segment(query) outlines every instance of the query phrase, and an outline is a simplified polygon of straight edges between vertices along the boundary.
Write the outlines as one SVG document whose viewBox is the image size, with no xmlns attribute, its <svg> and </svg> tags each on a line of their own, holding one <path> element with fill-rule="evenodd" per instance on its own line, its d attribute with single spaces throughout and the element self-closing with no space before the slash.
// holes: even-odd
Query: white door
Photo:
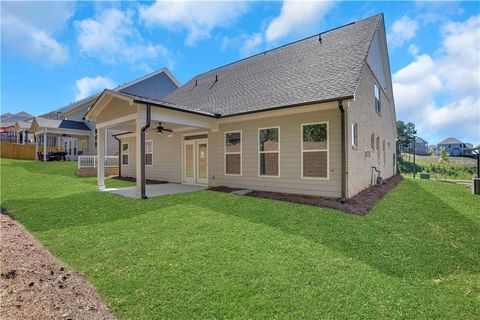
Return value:
<svg viewBox="0 0 480 320">
<path fill-rule="evenodd" d="M 208 144 L 207 140 L 195 140 L 196 148 L 196 175 L 196 183 L 201 184 L 208 185 Z"/>
<path fill-rule="evenodd" d="M 183 152 L 183 182 L 189 184 L 199 184 L 208 185 L 208 143 L 206 139 L 202 139 L 200 140 L 194 140 L 184 141 Z"/>
</svg>

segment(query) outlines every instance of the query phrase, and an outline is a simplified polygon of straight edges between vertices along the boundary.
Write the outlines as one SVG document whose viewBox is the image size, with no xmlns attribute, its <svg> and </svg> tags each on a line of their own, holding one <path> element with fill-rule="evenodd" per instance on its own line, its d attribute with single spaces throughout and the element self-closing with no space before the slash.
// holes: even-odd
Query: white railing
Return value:
<svg viewBox="0 0 480 320">
<path fill-rule="evenodd" d="M 96 168 L 98 165 L 98 160 L 97 156 L 92 156 L 80 155 L 82 156 L 78 156 L 78 169 L 85 168 Z M 119 157 L 117 156 L 105 156 L 104 165 L 106 167 L 118 167 L 119 163 Z"/>
</svg>

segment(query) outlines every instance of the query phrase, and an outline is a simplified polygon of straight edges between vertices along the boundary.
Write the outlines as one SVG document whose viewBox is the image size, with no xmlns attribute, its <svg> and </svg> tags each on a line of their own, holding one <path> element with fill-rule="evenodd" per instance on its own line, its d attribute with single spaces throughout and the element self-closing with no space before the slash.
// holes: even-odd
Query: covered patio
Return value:
<svg viewBox="0 0 480 320">
<path fill-rule="evenodd" d="M 208 187 L 202 186 L 188 185 L 176 183 L 165 183 L 163 184 L 158 184 L 146 185 L 146 194 L 150 197 L 175 194 L 181 193 L 185 193 L 204 190 Z M 124 196 L 130 198 L 138 198 L 137 193 L 136 187 L 134 185 L 133 187 L 113 188 L 107 188 L 101 191 Z"/>
<path fill-rule="evenodd" d="M 208 163 L 204 160 L 205 170 L 204 185 L 191 185 L 187 182 L 166 177 L 162 179 L 172 183 L 157 185 L 146 185 L 147 167 L 150 171 L 173 170 L 162 167 L 160 160 L 167 158 L 178 164 L 182 162 L 184 134 L 188 132 L 201 133 L 201 138 L 206 137 L 209 130 L 218 130 L 217 118 L 215 114 L 201 111 L 192 111 L 158 100 L 145 98 L 109 90 L 105 90 L 85 116 L 86 120 L 95 121 L 98 132 L 98 170 L 97 177 L 99 190 L 110 192 L 136 198 L 146 198 L 150 196 L 187 192 L 205 189 L 208 184 L 207 170 Z M 136 177 L 136 187 L 118 189 L 118 190 L 105 189 L 104 171 L 105 145 L 104 133 L 106 129 L 121 130 L 121 134 L 116 135 L 119 142 L 120 166 L 120 172 L 123 177 L 126 170 L 125 165 L 129 166 L 129 175 Z M 175 151 L 162 147 L 158 140 L 175 147 Z M 179 177 L 182 173 L 183 166 L 179 165 L 174 169 Z M 156 144 L 146 145 L 146 141 L 150 141 L 155 140 Z M 121 143 L 127 139 L 130 143 Z M 202 154 L 208 154 L 205 148 Z M 170 155 L 175 152 L 175 158 Z M 149 165 L 146 164 L 148 158 Z"/>
<path fill-rule="evenodd" d="M 76 160 L 78 154 L 88 154 L 89 149 L 94 149 L 93 140 L 94 142 L 94 134 L 86 124 L 82 122 L 69 120 L 55 120 L 37 117 L 32 121 L 31 130 L 35 135 L 35 150 L 36 160 L 47 161 L 47 146 L 52 146 L 62 148 L 68 154 L 67 156 L 69 160 Z M 41 153 L 43 159 L 39 159 L 39 155 Z M 39 147 L 43 144 L 43 148 Z"/>
</svg>

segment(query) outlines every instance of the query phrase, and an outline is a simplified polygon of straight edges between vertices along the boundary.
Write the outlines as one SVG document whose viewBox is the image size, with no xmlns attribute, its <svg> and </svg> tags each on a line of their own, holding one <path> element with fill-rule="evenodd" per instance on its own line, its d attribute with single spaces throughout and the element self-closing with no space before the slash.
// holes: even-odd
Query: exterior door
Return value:
<svg viewBox="0 0 480 320">
<path fill-rule="evenodd" d="M 208 185 L 208 144 L 207 140 L 195 140 L 196 150 L 196 184 L 203 184 Z"/>
<path fill-rule="evenodd" d="M 194 140 L 184 141 L 183 152 L 183 182 L 189 184 L 201 184 L 208 185 L 208 143 L 206 139 L 202 139 L 200 140 Z"/>
</svg>

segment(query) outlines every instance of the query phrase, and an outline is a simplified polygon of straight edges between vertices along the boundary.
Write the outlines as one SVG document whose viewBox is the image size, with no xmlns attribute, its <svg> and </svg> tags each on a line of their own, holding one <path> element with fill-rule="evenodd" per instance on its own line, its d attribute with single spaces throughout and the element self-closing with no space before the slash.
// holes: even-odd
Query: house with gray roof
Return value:
<svg viewBox="0 0 480 320">
<path fill-rule="evenodd" d="M 9 113 L 2 114 L 0 117 L 0 140 L 5 141 L 21 143 L 26 143 L 32 139 L 33 139 L 33 135 L 29 132 L 30 131 L 26 128 L 17 132 L 14 125 L 18 122 L 25 122 L 29 121 L 34 117 L 30 114 L 22 111 L 15 114 Z"/>
<path fill-rule="evenodd" d="M 311 36 L 199 74 L 163 98 L 147 93 L 143 95 L 135 92 L 104 90 L 85 115 L 85 120 L 94 121 L 99 132 L 98 165 L 98 189 L 104 190 L 104 144 L 103 133 L 108 129 L 122 131 L 116 136 L 121 142 L 121 175 L 137 178 L 134 196 L 144 198 L 154 194 L 146 189 L 146 178 L 190 185 L 228 187 L 321 196 L 346 200 L 377 181 L 377 175 L 387 179 L 396 173 L 396 118 L 383 14 L 380 14 Z"/>
<path fill-rule="evenodd" d="M 436 150 L 436 154 L 440 154 L 439 153 L 442 148 L 446 151 L 448 155 L 453 156 L 472 156 L 472 150 L 473 145 L 469 143 L 465 143 L 453 137 L 450 137 L 445 139 L 438 143 Z"/>
<path fill-rule="evenodd" d="M 95 102 L 101 94 L 95 94 L 53 111 L 46 113 L 34 118 L 30 123 L 31 128 L 28 129 L 38 138 L 35 138 L 37 159 L 39 154 L 46 160 L 47 156 L 46 151 L 48 146 L 57 147 L 63 149 L 68 153 L 67 159 L 76 161 L 79 155 L 96 155 L 97 151 L 97 141 L 98 137 L 95 122 L 83 119 L 83 117 Z M 112 89 L 113 92 L 124 92 L 129 94 L 144 95 L 150 95 L 157 99 L 161 99 L 179 87 L 181 85 L 166 67 L 162 69 L 151 73 Z M 118 155 L 118 143 L 114 136 L 118 132 L 114 130 L 106 130 L 103 134 L 106 142 L 104 146 L 106 155 Z M 20 132 L 26 124 L 18 122 L 17 127 Z"/>
</svg>

